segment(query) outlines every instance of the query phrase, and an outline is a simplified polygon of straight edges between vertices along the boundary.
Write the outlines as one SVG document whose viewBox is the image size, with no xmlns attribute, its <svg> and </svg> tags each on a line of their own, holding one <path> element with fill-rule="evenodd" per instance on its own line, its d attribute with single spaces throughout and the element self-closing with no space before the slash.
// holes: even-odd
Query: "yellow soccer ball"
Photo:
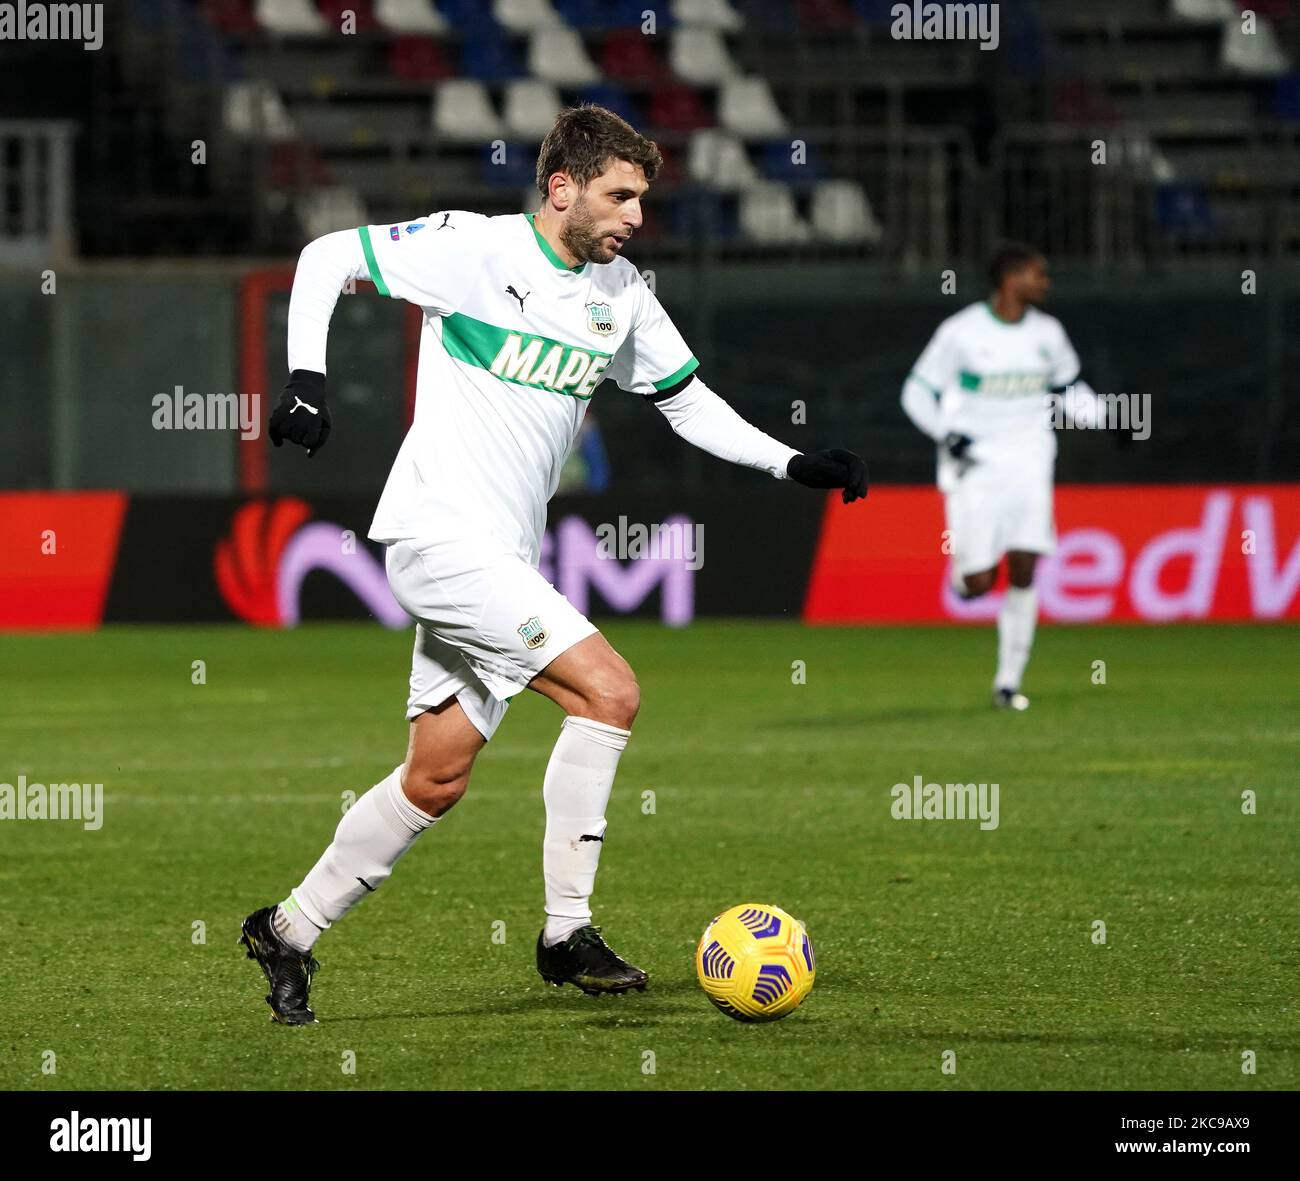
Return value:
<svg viewBox="0 0 1300 1181">
<path fill-rule="evenodd" d="M 782 1018 L 798 1007 L 812 989 L 815 977 L 815 958 L 812 944 L 803 923 L 776 906 L 752 903 L 735 906 L 714 919 L 705 930 L 697 946 L 696 963 L 699 982 L 712 1003 L 723 1012 L 739 1021 L 762 1022 Z"/>
</svg>

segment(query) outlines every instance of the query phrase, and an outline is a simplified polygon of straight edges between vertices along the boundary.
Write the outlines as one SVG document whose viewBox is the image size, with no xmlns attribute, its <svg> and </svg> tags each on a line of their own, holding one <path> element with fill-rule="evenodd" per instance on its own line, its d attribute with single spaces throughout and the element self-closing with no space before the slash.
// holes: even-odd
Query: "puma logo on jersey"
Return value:
<svg viewBox="0 0 1300 1181">
<path fill-rule="evenodd" d="M 300 406 L 314 415 L 318 414 L 318 409 L 304 402 L 295 395 L 295 405 L 291 411 L 291 414 L 296 412 Z"/>
<path fill-rule="evenodd" d="M 522 296 L 518 294 L 512 284 L 505 289 L 508 294 L 510 294 L 519 302 L 521 315 L 524 310 L 524 301 L 531 293 L 531 291 Z"/>
</svg>

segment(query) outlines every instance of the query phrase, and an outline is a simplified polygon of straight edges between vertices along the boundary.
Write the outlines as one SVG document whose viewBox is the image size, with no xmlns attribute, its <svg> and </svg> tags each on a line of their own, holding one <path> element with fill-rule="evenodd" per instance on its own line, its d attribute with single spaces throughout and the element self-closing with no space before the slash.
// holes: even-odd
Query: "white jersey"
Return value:
<svg viewBox="0 0 1300 1181">
<path fill-rule="evenodd" d="M 608 377 L 625 391 L 651 395 L 682 382 L 699 364 L 633 264 L 618 256 L 608 264 L 565 265 L 524 214 L 493 217 L 453 209 L 409 224 L 358 229 L 370 276 L 379 293 L 418 304 L 425 313 L 420 345 L 414 420 L 396 458 L 371 525 L 369 538 L 382 542 L 463 535 L 494 543 L 535 566 L 539 560 L 546 510 L 597 384 Z"/>
<path fill-rule="evenodd" d="M 1079 376 L 1079 359 L 1058 319 L 1029 307 L 1019 322 L 1009 323 L 998 318 L 988 302 L 973 303 L 945 320 L 938 328 L 910 374 L 938 399 L 938 438 L 950 432 L 969 436 L 974 441 L 969 454 L 984 461 L 1053 461 L 1057 443 L 1051 424 L 1049 392 L 1072 384 Z"/>
</svg>

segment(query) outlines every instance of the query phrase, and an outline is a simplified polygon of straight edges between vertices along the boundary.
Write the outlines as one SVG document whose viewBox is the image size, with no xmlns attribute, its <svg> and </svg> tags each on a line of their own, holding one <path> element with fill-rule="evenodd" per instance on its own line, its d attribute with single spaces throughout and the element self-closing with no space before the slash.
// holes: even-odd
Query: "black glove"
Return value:
<svg viewBox="0 0 1300 1181">
<path fill-rule="evenodd" d="M 959 461 L 967 458 L 967 452 L 973 441 L 971 437 L 951 431 L 945 438 L 941 445 L 945 448 L 952 459 Z"/>
<path fill-rule="evenodd" d="M 826 489 L 843 488 L 843 502 L 847 504 L 868 494 L 868 474 L 865 462 L 856 454 L 843 449 L 831 449 L 792 456 L 787 466 L 787 475 L 793 480 L 808 487 Z"/>
<path fill-rule="evenodd" d="M 285 439 L 308 449 L 308 458 L 325 445 L 330 433 L 332 422 L 325 395 L 325 375 L 314 371 L 298 369 L 293 371 L 269 422 L 269 435 L 274 446 L 280 447 Z"/>
</svg>

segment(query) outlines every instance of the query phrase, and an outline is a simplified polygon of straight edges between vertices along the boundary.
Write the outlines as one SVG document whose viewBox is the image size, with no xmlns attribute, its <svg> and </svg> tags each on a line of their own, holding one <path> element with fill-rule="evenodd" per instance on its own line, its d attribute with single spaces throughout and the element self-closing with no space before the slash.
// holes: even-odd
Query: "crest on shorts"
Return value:
<svg viewBox="0 0 1300 1181">
<path fill-rule="evenodd" d="M 549 634 L 542 624 L 537 616 L 533 616 L 518 627 L 517 631 L 523 639 L 528 649 L 534 649 L 543 645 L 548 638 Z"/>
<path fill-rule="evenodd" d="M 589 319 L 588 326 L 591 332 L 601 335 L 612 335 L 617 331 L 611 305 L 607 303 L 590 303 L 586 305 Z"/>
</svg>

